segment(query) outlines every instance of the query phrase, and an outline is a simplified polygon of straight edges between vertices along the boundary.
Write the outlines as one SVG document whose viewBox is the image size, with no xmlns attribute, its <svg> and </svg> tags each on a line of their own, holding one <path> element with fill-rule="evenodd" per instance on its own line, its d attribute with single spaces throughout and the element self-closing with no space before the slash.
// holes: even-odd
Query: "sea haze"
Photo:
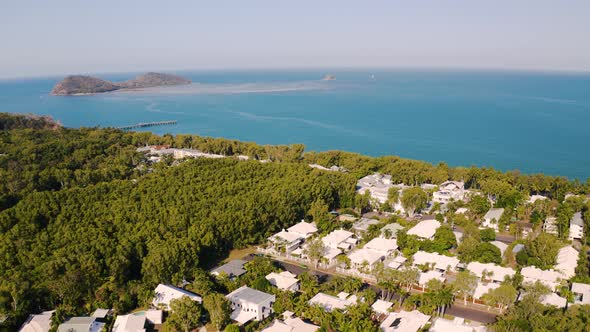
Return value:
<svg viewBox="0 0 590 332">
<path fill-rule="evenodd" d="M 542 173 L 585 179 L 590 176 L 590 74 L 528 73 L 524 72 L 426 71 L 399 71 L 374 69 L 361 71 L 212 71 L 175 73 L 193 79 L 193 85 L 74 97 L 48 96 L 52 86 L 62 78 L 51 78 L 0 81 L 0 106 L 3 112 L 49 114 L 69 127 L 92 126 L 121 126 L 150 121 L 177 120 L 179 125 L 148 128 L 155 133 L 188 133 L 209 136 L 233 138 L 265 144 L 304 143 L 308 150 L 346 150 L 374 156 L 394 155 L 433 162 L 444 161 L 453 166 L 490 166 L 504 170 L 518 169 L 525 173 Z M 111 80 L 126 80 L 136 74 L 96 75 Z M 321 81 L 326 73 L 335 74 L 336 81 Z"/>
</svg>

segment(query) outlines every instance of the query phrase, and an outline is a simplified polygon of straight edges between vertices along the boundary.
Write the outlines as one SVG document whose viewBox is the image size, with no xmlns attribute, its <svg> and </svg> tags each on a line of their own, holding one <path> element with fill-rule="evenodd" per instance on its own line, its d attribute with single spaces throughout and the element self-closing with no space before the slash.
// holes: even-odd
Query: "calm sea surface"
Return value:
<svg viewBox="0 0 590 332">
<path fill-rule="evenodd" d="M 178 73 L 199 83 L 183 87 L 161 88 L 129 93 L 118 92 L 92 96 L 62 97 L 49 96 L 48 92 L 61 77 L 0 81 L 0 112 L 49 114 L 69 127 L 92 126 L 121 126 L 150 121 L 177 120 L 179 125 L 148 128 L 155 133 L 189 133 L 209 136 L 233 138 L 265 144 L 304 143 L 308 150 L 346 150 L 374 156 L 393 155 L 435 162 L 444 161 L 453 166 L 492 166 L 501 170 L 519 169 L 526 173 L 543 173 L 585 179 L 590 176 L 590 74 L 571 74 L 504 72 L 398 71 L 376 69 L 361 71 L 333 70 L 336 81 L 320 81 L 327 71 L 214 71 Z M 123 80 L 135 76 L 131 74 L 99 75 L 104 79 Z"/>
</svg>

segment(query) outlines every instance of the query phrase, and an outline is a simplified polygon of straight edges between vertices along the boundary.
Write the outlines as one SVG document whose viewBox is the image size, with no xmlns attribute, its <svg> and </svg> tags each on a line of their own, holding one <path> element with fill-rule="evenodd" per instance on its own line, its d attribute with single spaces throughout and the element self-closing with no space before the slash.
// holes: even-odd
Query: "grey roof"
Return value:
<svg viewBox="0 0 590 332">
<path fill-rule="evenodd" d="M 213 273 L 217 273 L 226 272 L 224 273 L 231 277 L 234 276 L 240 276 L 246 272 L 247 271 L 243 268 L 247 261 L 236 259 L 238 260 L 233 260 L 223 265 L 216 268 L 211 271 Z"/>
<path fill-rule="evenodd" d="M 266 301 L 269 299 L 274 297 L 274 295 L 270 294 L 250 288 L 246 286 L 243 286 L 227 295 L 226 298 L 230 299 L 235 298 L 251 303 L 258 304 Z"/>
<path fill-rule="evenodd" d="M 63 323 L 58 326 L 58 332 L 88 332 L 90 327 L 94 322 L 96 318 L 94 317 L 72 317 L 68 319 Z"/>
<path fill-rule="evenodd" d="M 380 221 L 375 219 L 367 218 L 364 217 L 360 219 L 360 220 L 353 224 L 353 229 L 363 231 L 367 231 L 370 225 L 374 225 L 379 224 Z"/>
<path fill-rule="evenodd" d="M 577 212 L 573 215 L 572 219 L 570 223 L 574 225 L 582 226 L 582 227 L 584 226 L 584 222 L 582 218 L 582 214 L 581 212 Z"/>
<path fill-rule="evenodd" d="M 382 234 L 385 230 L 390 230 L 392 234 L 392 237 L 396 238 L 397 236 L 397 232 L 404 229 L 404 227 L 398 223 L 392 223 L 384 226 L 381 230 Z"/>
<path fill-rule="evenodd" d="M 517 244 L 513 247 L 512 251 L 513 253 L 517 253 L 524 249 L 525 246 L 522 244 Z"/>
</svg>

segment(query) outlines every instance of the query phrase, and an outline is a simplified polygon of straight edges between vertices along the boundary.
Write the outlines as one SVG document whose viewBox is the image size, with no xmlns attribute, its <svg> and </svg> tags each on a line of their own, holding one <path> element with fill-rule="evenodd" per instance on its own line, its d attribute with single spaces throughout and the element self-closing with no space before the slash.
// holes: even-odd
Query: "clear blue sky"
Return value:
<svg viewBox="0 0 590 332">
<path fill-rule="evenodd" d="M 203 1 L 101 0 L 97 1 L 61 0 L 0 0 L 0 77 L 10 77 L 78 73 L 157 70 L 229 68 L 358 67 L 446 67 L 563 70 L 590 71 L 590 0 L 499 0 L 347 1 L 307 0 L 287 1 L 269 0 Z"/>
</svg>

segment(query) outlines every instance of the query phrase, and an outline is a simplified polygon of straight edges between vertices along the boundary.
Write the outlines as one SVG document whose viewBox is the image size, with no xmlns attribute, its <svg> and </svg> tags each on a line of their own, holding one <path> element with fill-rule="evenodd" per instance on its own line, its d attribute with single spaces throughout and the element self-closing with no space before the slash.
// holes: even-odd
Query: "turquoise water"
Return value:
<svg viewBox="0 0 590 332">
<path fill-rule="evenodd" d="M 374 156 L 393 155 L 435 162 L 444 161 L 453 166 L 490 166 L 504 170 L 518 169 L 526 173 L 543 173 L 585 179 L 590 176 L 590 74 L 571 74 L 506 72 L 396 71 L 375 69 L 363 71 L 334 70 L 337 81 L 319 81 L 327 71 L 215 71 L 178 73 L 200 83 L 188 87 L 158 89 L 136 93 L 117 93 L 78 97 L 54 97 L 47 94 L 60 78 L 47 78 L 0 81 L 0 110 L 7 112 L 49 114 L 69 127 L 90 126 L 120 126 L 149 121 L 177 120 L 179 125 L 149 129 L 157 133 L 191 133 L 209 136 L 233 138 L 265 144 L 304 143 L 308 150 L 346 150 Z M 98 75 L 106 79 L 121 80 L 135 76 L 131 74 Z"/>
</svg>

